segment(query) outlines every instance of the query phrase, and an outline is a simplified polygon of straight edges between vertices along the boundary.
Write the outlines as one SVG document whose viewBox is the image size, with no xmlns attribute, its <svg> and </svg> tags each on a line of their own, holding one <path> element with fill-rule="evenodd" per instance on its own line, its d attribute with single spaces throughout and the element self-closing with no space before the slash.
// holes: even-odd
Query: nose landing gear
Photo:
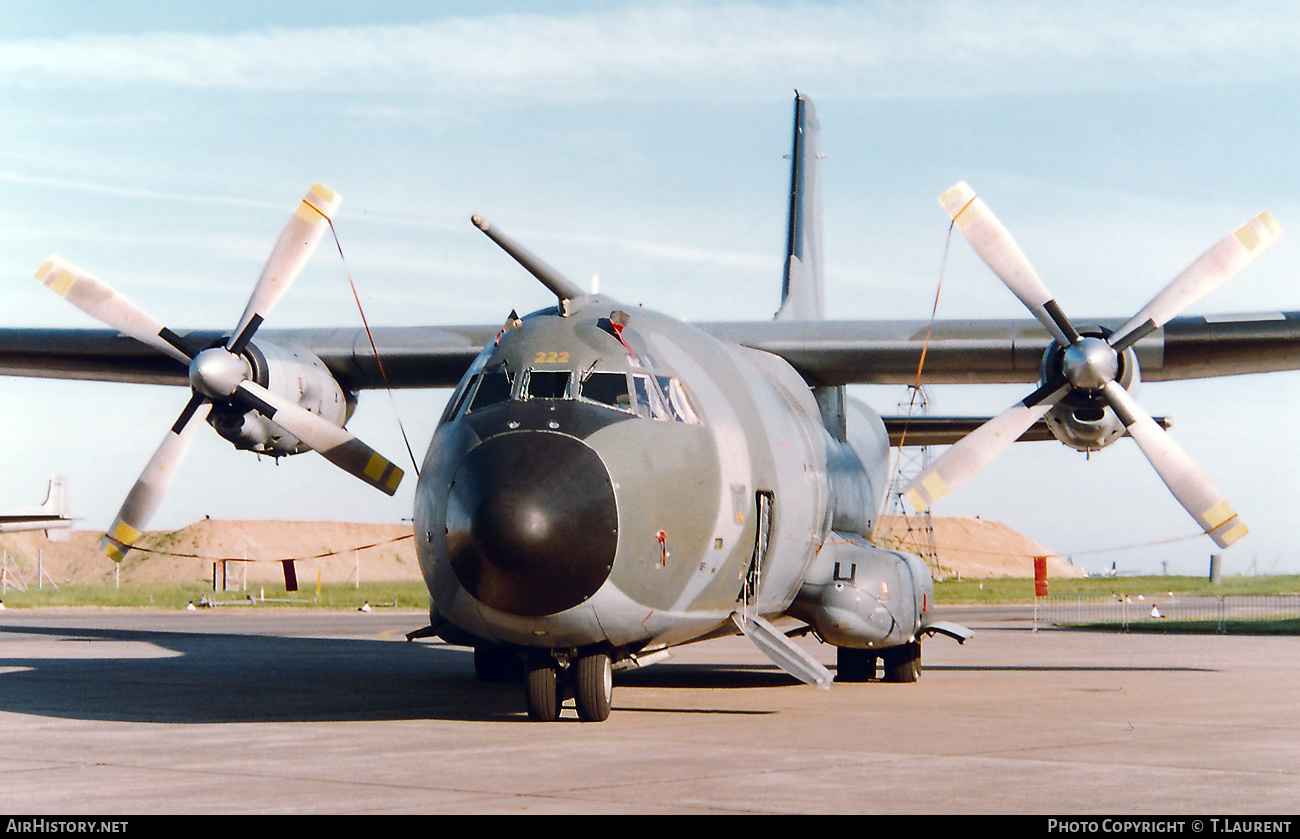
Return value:
<svg viewBox="0 0 1300 839">
<path fill-rule="evenodd" d="M 609 654 L 604 652 L 589 653 L 570 658 L 566 656 L 558 657 L 550 650 L 530 650 L 527 657 L 524 685 L 525 704 L 529 718 L 535 721 L 554 721 L 559 718 L 562 704 L 570 696 L 574 698 L 579 719 L 586 722 L 600 722 L 608 718 L 611 710 L 612 688 L 612 660 Z"/>
</svg>

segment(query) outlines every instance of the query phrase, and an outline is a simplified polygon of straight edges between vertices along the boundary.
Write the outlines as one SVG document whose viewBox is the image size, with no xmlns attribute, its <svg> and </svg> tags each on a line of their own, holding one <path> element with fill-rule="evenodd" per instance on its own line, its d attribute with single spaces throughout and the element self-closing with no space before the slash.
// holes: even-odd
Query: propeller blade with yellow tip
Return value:
<svg viewBox="0 0 1300 839">
<path fill-rule="evenodd" d="M 97 320 L 188 365 L 194 354 L 177 336 L 137 305 L 96 277 L 53 254 L 40 266 L 35 275 L 36 279 L 73 305 Z"/>
<path fill-rule="evenodd" d="M 403 471 L 361 441 L 351 432 L 318 416 L 250 381 L 244 381 L 239 386 L 237 393 L 239 401 L 262 414 L 338 467 L 391 496 L 395 493 L 403 477 Z"/>
<path fill-rule="evenodd" d="M 960 182 L 940 195 L 940 202 L 979 256 L 1064 347 L 1078 341 L 1078 335 L 1009 232 L 968 184 Z"/>
<path fill-rule="evenodd" d="M 1207 534 L 1222 548 L 1228 547 L 1249 532 L 1230 504 L 1214 485 L 1206 474 L 1121 386 L 1113 382 L 1106 387 L 1106 398 L 1148 460 L 1175 497 Z"/>
<path fill-rule="evenodd" d="M 243 313 L 227 344 L 227 349 L 235 354 L 241 352 L 266 316 L 287 290 L 314 252 L 331 221 L 341 202 L 341 196 L 318 182 L 311 187 L 289 220 L 276 243 Z"/>
<path fill-rule="evenodd" d="M 1068 384 L 1060 384 L 1053 391 L 1042 388 L 983 424 L 951 446 L 903 490 L 903 496 L 915 510 L 924 511 L 981 471 L 1051 409 L 1069 390 Z"/>
<path fill-rule="evenodd" d="M 1172 281 L 1129 321 L 1111 336 L 1110 343 L 1120 352 L 1162 326 L 1197 301 L 1228 282 L 1279 239 L 1282 234 L 1281 228 L 1268 212 L 1261 212 L 1204 253 Z"/>
<path fill-rule="evenodd" d="M 180 465 L 193 442 L 195 432 L 210 411 L 212 405 L 199 394 L 194 394 L 184 410 L 167 434 L 126 498 L 113 523 L 100 542 L 100 550 L 115 561 L 121 562 L 142 534 L 148 522 L 166 494 L 176 475 Z"/>
</svg>

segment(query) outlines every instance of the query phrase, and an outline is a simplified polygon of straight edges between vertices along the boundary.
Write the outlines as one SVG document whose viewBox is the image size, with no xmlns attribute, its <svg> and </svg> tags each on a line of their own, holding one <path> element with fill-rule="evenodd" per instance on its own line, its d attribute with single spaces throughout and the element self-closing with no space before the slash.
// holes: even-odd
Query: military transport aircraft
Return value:
<svg viewBox="0 0 1300 839">
<path fill-rule="evenodd" d="M 67 516 L 65 478 L 56 476 L 49 481 L 46 499 L 41 505 L 0 511 L 0 533 L 43 530 L 51 541 L 66 541 L 69 536 L 69 531 L 76 519 Z"/>
<path fill-rule="evenodd" d="M 391 495 L 403 472 L 343 429 L 361 390 L 383 387 L 455 387 L 421 467 L 415 496 L 414 537 L 431 600 L 429 634 L 472 648 L 483 680 L 523 671 L 525 707 L 534 720 L 555 720 L 570 694 L 582 720 L 603 720 L 610 712 L 613 670 L 653 663 L 675 645 L 742 632 L 788 673 L 808 683 L 829 687 L 832 672 L 791 638 L 803 632 L 837 648 L 837 680 L 914 681 L 920 674 L 920 641 L 937 633 L 964 640 L 970 631 L 935 618 L 930 572 L 920 558 L 871 544 L 870 536 L 887 487 L 887 457 L 900 429 L 844 392 L 853 383 L 928 383 L 1024 382 L 1038 385 L 1029 396 L 989 422 L 931 421 L 908 430 L 910 444 L 952 442 L 960 429 L 971 430 L 906 491 L 917 506 L 933 503 L 1020 437 L 1048 435 L 1087 452 L 1132 435 L 1180 502 L 1220 546 L 1238 539 L 1246 529 L 1212 484 L 1132 398 L 1139 382 L 1300 368 L 1300 314 L 1231 319 L 1177 317 L 1183 308 L 1232 276 L 1277 239 L 1279 228 L 1266 213 L 1245 223 L 1195 262 L 1133 318 L 1078 325 L 1067 319 L 987 205 L 964 183 L 943 192 L 942 203 L 975 249 L 1036 317 L 1018 321 L 840 322 L 824 320 L 818 124 L 811 101 L 797 94 L 786 262 L 781 306 L 771 322 L 690 324 L 585 291 L 478 216 L 471 221 L 555 295 L 555 306 L 493 326 L 258 331 L 262 322 L 312 251 L 339 202 L 324 186 L 312 186 L 281 237 L 240 321 L 232 331 L 173 332 L 85 271 L 51 256 L 36 278 L 112 330 L 0 330 L 0 374 L 188 385 L 190 398 L 101 543 L 119 561 L 132 547 L 174 476 L 186 445 L 203 419 L 236 447 L 279 457 L 313 449 L 352 474 Z"/>
</svg>

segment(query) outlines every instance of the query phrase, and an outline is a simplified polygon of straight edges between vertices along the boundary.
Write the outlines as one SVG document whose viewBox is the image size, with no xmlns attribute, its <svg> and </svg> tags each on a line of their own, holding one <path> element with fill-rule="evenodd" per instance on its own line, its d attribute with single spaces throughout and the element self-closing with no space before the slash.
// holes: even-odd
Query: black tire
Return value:
<svg viewBox="0 0 1300 839">
<path fill-rule="evenodd" d="M 610 656 L 604 653 L 596 653 L 580 657 L 576 663 L 576 692 L 575 699 L 578 716 L 582 721 L 599 722 L 606 720 L 610 716 L 612 696 L 612 662 Z"/>
<path fill-rule="evenodd" d="M 912 683 L 918 681 L 922 675 L 920 642 L 914 642 L 903 646 L 885 651 L 883 655 L 885 676 L 884 681 L 894 683 Z"/>
<path fill-rule="evenodd" d="M 561 682 L 558 663 L 548 651 L 535 651 L 529 653 L 525 677 L 525 704 L 529 718 L 534 721 L 549 722 L 558 720 L 562 702 Z"/>
<path fill-rule="evenodd" d="M 837 651 L 837 670 L 835 681 L 842 683 L 857 683 L 870 681 L 875 679 L 877 674 L 877 663 L 879 656 L 878 651 L 872 650 L 839 647 Z"/>
</svg>

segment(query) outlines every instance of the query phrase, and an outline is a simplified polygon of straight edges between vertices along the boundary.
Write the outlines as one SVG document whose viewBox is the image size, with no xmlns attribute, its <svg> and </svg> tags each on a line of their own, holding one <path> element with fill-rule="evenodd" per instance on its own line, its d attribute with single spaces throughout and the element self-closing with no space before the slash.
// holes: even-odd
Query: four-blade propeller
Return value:
<svg viewBox="0 0 1300 839">
<path fill-rule="evenodd" d="M 1124 352 L 1207 294 L 1226 283 L 1281 236 L 1280 228 L 1269 213 L 1260 213 L 1203 254 L 1116 332 L 1106 337 L 1083 336 L 1075 329 L 1005 228 L 970 187 L 961 182 L 944 193 L 939 200 L 982 259 L 1054 337 L 1060 352 L 1059 372 L 1053 372 L 1036 391 L 955 444 L 906 487 L 903 493 L 913 507 L 923 511 L 981 470 L 1071 392 L 1081 392 L 1101 399 L 1115 414 L 1176 498 L 1220 547 L 1226 547 L 1244 536 L 1248 529 L 1205 474 L 1117 381 Z"/>
<path fill-rule="evenodd" d="M 242 354 L 262 322 L 312 255 L 341 200 L 336 193 L 317 183 L 307 193 L 277 241 L 241 319 L 224 346 L 195 351 L 177 335 L 99 279 L 53 255 L 35 273 L 38 280 L 90 316 L 188 365 L 192 396 L 129 494 L 100 546 L 106 555 L 120 562 L 140 536 L 145 525 L 162 500 L 193 438 L 193 429 L 206 418 L 214 403 L 227 403 L 259 413 L 344 470 L 392 496 L 402 479 L 403 471 L 360 441 L 350 432 L 251 381 L 251 368 Z"/>
</svg>

